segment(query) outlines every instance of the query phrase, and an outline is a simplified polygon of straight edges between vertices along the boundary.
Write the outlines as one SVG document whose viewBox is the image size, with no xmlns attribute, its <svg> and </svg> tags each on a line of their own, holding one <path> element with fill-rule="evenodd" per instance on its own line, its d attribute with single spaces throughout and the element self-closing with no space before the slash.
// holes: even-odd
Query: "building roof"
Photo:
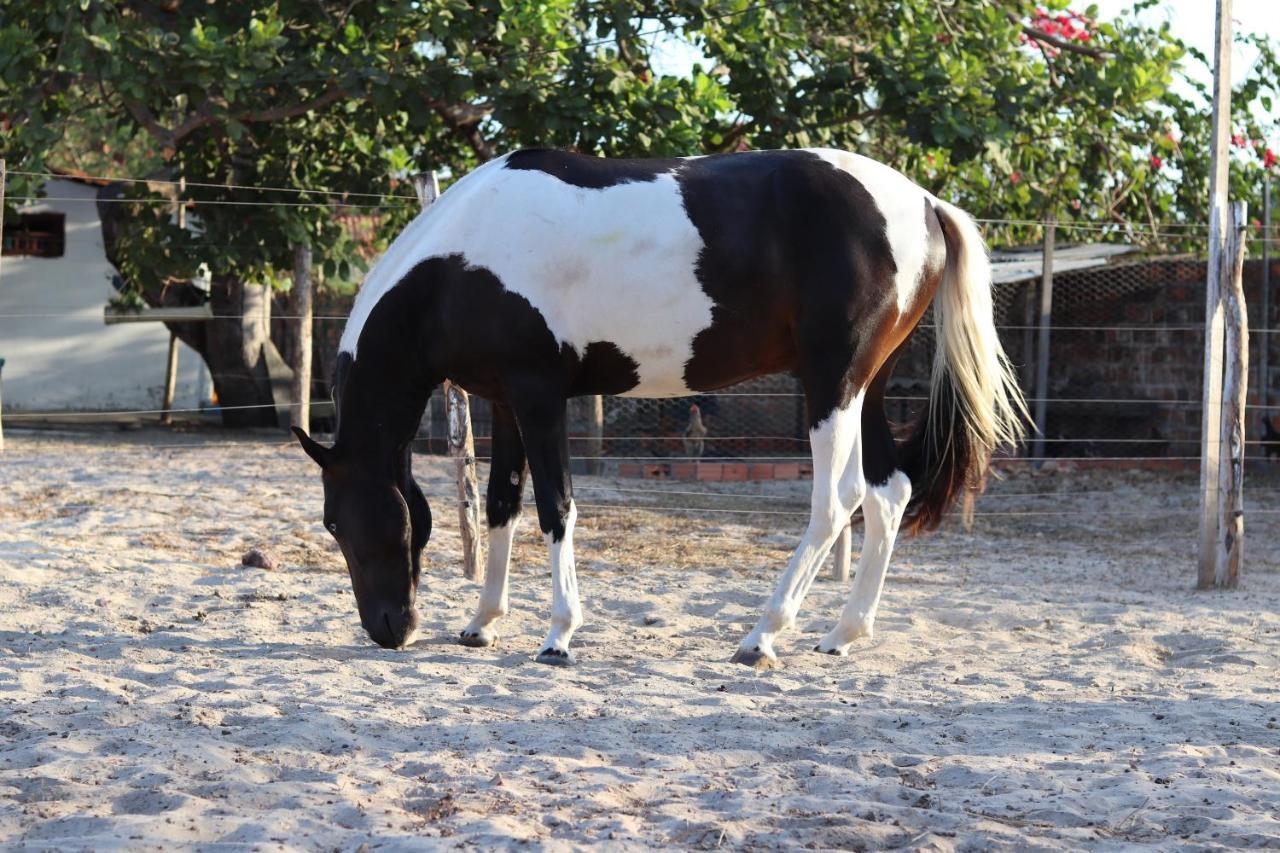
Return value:
<svg viewBox="0 0 1280 853">
<path fill-rule="evenodd" d="M 1011 250 L 994 250 L 991 255 L 994 284 L 1014 283 L 1041 278 L 1043 272 L 1044 256 L 1041 247 Z M 1136 247 L 1125 244 L 1084 244 L 1055 247 L 1053 263 L 1054 274 L 1106 265 L 1113 258 L 1138 251 Z"/>
</svg>

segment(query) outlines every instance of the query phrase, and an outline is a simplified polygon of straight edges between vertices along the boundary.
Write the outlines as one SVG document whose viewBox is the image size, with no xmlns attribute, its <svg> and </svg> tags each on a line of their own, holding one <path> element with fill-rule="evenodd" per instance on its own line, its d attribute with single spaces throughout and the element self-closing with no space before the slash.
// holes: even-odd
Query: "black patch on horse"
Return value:
<svg viewBox="0 0 1280 853">
<path fill-rule="evenodd" d="M 599 341 L 590 343 L 581 357 L 581 363 L 570 390 L 571 395 L 594 394 L 616 395 L 624 393 L 639 385 L 638 364 L 613 343 Z"/>
<path fill-rule="evenodd" d="M 712 390 L 753 376 L 784 370 L 795 370 L 809 395 L 809 426 L 813 426 L 850 401 L 856 386 L 864 385 L 889 354 L 870 351 L 896 303 L 886 299 L 884 284 L 897 274 L 885 220 L 870 193 L 856 178 L 809 151 L 768 151 L 706 157 L 688 161 L 677 175 L 685 208 L 704 243 L 695 275 L 713 304 L 711 325 L 696 337 L 684 377 L 691 390 Z"/>
<path fill-rule="evenodd" d="M 670 173 L 690 162 L 676 158 L 652 159 L 607 159 L 548 149 L 525 149 L 509 154 L 505 164 L 506 169 L 541 171 L 567 184 L 588 189 L 603 189 L 632 182 L 652 182 L 660 175 Z"/>
</svg>

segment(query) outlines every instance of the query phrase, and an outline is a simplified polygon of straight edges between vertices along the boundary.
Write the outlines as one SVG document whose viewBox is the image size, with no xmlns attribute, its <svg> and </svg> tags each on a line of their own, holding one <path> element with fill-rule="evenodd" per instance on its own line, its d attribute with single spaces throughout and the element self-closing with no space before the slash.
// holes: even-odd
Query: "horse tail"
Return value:
<svg viewBox="0 0 1280 853">
<path fill-rule="evenodd" d="M 912 495 L 903 520 L 912 534 L 935 528 L 962 488 L 980 491 L 992 453 L 1001 445 L 1015 445 L 1023 438 L 1029 418 L 1023 396 L 998 337 L 993 317 L 991 267 L 983 240 L 972 218 L 954 206 L 938 201 L 935 207 L 946 245 L 946 261 L 943 277 L 933 303 L 936 337 L 930 395 L 922 417 L 900 449 L 901 466 L 912 482 Z"/>
</svg>

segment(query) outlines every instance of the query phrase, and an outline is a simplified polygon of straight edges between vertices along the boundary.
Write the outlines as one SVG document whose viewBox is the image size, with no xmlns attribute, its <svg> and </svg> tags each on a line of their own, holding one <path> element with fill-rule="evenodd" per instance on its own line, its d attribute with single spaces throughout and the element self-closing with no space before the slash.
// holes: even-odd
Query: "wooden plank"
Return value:
<svg viewBox="0 0 1280 853">
<path fill-rule="evenodd" d="M 295 325 L 290 362 L 293 370 L 291 420 L 291 425 L 310 432 L 310 400 L 312 377 L 313 289 L 311 274 L 312 254 L 309 246 L 297 245 L 294 249 L 293 283 L 290 298 L 292 321 Z"/>
<path fill-rule="evenodd" d="M 1248 319 L 1243 284 L 1243 273 L 1247 220 L 1247 206 L 1243 201 L 1231 205 L 1231 225 L 1229 236 L 1230 273 L 1223 292 L 1224 344 L 1223 406 L 1221 431 L 1222 445 L 1218 475 L 1220 503 L 1218 527 L 1219 531 L 1215 560 L 1214 587 L 1233 588 L 1238 584 L 1242 558 L 1244 527 L 1243 496 L 1243 473 L 1245 442 L 1245 419 L 1248 384 Z"/>
<path fill-rule="evenodd" d="M 463 573 L 466 578 L 479 583 L 483 583 L 485 574 L 482 558 L 482 546 L 480 538 L 480 505 L 472 426 L 469 407 L 469 398 L 465 390 L 446 379 L 444 390 L 449 449 L 455 463 L 455 474 L 458 498 L 459 526 L 463 547 Z M 432 172 L 419 174 L 414 177 L 414 186 L 421 205 L 425 209 L 440 195 L 437 175 Z"/>
<path fill-rule="evenodd" d="M 852 550 L 852 525 L 846 525 L 839 534 L 833 550 L 833 561 L 831 573 L 832 580 L 842 583 L 847 583 L 850 578 L 850 574 Z"/>
<path fill-rule="evenodd" d="M 1039 305 L 1039 320 L 1036 371 L 1036 382 L 1034 394 L 1034 417 L 1036 429 L 1032 456 L 1038 460 L 1044 459 L 1047 416 L 1049 358 L 1053 292 L 1054 250 L 1056 231 L 1056 220 L 1052 216 L 1045 221 L 1043 258 Z M 1034 466 L 1038 467 L 1044 463 L 1037 461 Z"/>
<path fill-rule="evenodd" d="M 166 425 L 171 424 L 173 419 L 172 412 L 176 390 L 176 384 L 179 355 L 178 340 L 176 335 L 170 333 L 168 347 L 164 391 L 160 423 Z"/>
<path fill-rule="evenodd" d="M 1230 274 L 1226 229 L 1228 181 L 1228 155 L 1231 94 L 1230 81 L 1230 63 L 1232 39 L 1231 0 L 1217 0 L 1217 8 L 1211 143 L 1209 254 L 1206 293 L 1206 318 L 1202 404 L 1199 550 L 1197 584 L 1200 589 L 1216 586 L 1217 558 L 1221 512 L 1219 477 L 1223 413 L 1222 390 L 1225 323 L 1222 299 L 1224 277 Z"/>
</svg>

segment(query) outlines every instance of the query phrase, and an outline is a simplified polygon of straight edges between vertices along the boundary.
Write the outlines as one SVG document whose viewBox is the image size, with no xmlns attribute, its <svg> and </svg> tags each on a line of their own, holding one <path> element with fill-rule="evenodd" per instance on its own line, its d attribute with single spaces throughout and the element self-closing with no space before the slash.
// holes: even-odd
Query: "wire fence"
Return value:
<svg viewBox="0 0 1280 853">
<path fill-rule="evenodd" d="M 1049 332 L 1048 387 L 1030 393 L 1031 402 L 1046 402 L 1042 455 L 1003 459 L 1002 465 L 1042 461 L 1185 462 L 1198 460 L 1202 364 L 1205 261 L 1192 255 L 1152 255 L 1150 244 L 1142 255 L 1118 255 L 1083 270 L 1069 265 L 1056 272 L 1052 312 L 1043 327 Z M 803 391 L 794 377 L 772 375 L 714 392 L 678 399 L 606 398 L 598 452 L 574 455 L 583 461 L 612 463 L 795 462 L 809 456 Z M 1040 276 L 1025 274 L 993 285 L 993 300 L 1000 337 L 1029 390 L 1036 372 Z M 1280 339 L 1274 310 L 1264 318 L 1258 309 L 1263 277 L 1259 261 L 1246 263 L 1245 280 L 1252 312 L 1250 433 L 1272 412 L 1277 390 Z M 314 195 L 322 202 L 183 198 L 182 203 L 256 206 L 329 205 L 374 208 L 390 203 L 417 204 L 417 196 L 314 188 L 248 186 L 208 181 L 180 181 L 94 176 L 91 180 L 176 185 L 187 195 L 206 190 Z M 890 419 L 901 427 L 916 418 L 927 399 L 933 346 L 932 317 L 927 315 L 901 356 L 887 396 Z M 322 294 L 316 315 L 315 398 L 326 400 L 342 322 L 350 310 L 351 296 Z M 1058 223 L 1060 232 L 1078 231 L 1105 244 L 1135 233 L 1154 241 L 1207 235 L 1208 223 L 1080 221 Z M 441 397 L 435 394 L 425 414 L 420 438 L 427 449 L 444 451 L 446 418 Z M 0 324 L 68 317 L 66 308 L 31 304 L 16 306 L 0 301 Z M 160 407 L 118 410 L 63 410 L 56 418 L 87 422 L 99 417 L 149 417 L 163 414 Z M 472 418 L 480 457 L 485 457 L 492 428 L 492 410 L 486 401 L 473 397 Z M 586 451 L 594 439 L 587 406 L 571 407 L 572 449 Z M 295 317 L 279 304 L 272 315 L 272 336 L 281 351 L 288 351 Z M 282 407 L 276 403 L 170 409 L 185 416 Z M 4 418 L 18 424 L 49 419 L 50 413 L 14 410 L 12 400 Z M 10 199 L 42 204 L 138 199 L 53 197 Z M 1031 219 L 979 219 L 988 227 L 1044 225 Z M 1245 444 L 1255 459 L 1272 450 L 1271 441 L 1251 436 Z M 321 430 L 332 425 L 332 406 L 320 402 L 313 413 Z M 18 171 L 10 173 L 43 180 L 66 177 L 52 172 Z M 1280 233 L 1280 226 L 1255 226 L 1256 234 Z M 215 314 L 210 319 L 242 320 L 238 314 Z M 1256 366 L 1265 360 L 1271 367 L 1264 376 Z M 213 372 L 213 385 L 231 377 Z M 144 199 L 172 205 L 172 198 Z"/>
</svg>

